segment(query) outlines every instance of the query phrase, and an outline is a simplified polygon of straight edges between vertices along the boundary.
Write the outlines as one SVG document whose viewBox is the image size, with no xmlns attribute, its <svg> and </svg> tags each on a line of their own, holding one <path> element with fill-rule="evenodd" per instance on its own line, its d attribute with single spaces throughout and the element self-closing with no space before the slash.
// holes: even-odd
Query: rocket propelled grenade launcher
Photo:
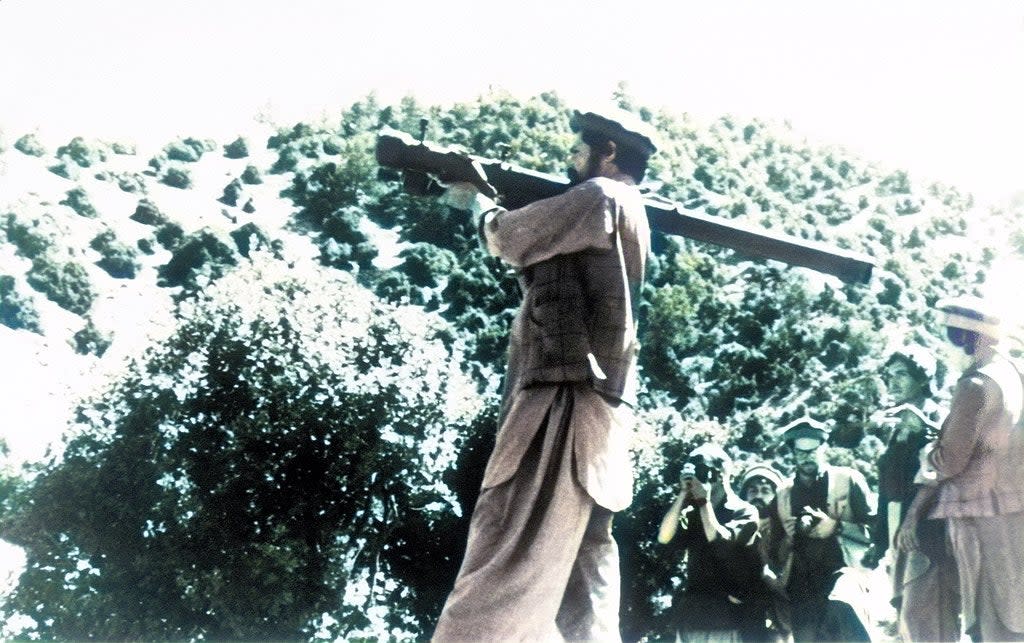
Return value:
<svg viewBox="0 0 1024 643">
<path fill-rule="evenodd" d="M 401 171 L 406 191 L 418 195 L 440 194 L 444 189 L 434 179 L 445 182 L 464 181 L 476 184 L 487 196 L 501 195 L 504 208 L 515 209 L 537 200 L 561 194 L 571 186 L 566 178 L 522 168 L 504 161 L 471 155 L 462 151 L 415 139 L 407 134 L 385 127 L 378 135 L 375 158 L 382 167 Z M 874 259 L 867 255 L 706 214 L 648 194 L 644 196 L 644 203 L 651 227 L 664 233 L 720 245 L 752 258 L 770 259 L 832 275 L 848 283 L 868 283 L 874 264 Z"/>
</svg>

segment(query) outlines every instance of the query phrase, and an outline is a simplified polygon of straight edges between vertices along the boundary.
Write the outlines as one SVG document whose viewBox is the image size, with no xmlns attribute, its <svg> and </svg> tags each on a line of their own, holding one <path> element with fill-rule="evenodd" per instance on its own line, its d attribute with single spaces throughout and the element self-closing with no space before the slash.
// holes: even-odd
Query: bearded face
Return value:
<svg viewBox="0 0 1024 643">
<path fill-rule="evenodd" d="M 601 160 L 600 156 L 594 153 L 590 145 L 584 142 L 578 133 L 571 151 L 570 166 L 566 171 L 571 185 L 577 185 L 599 175 Z"/>
<path fill-rule="evenodd" d="M 742 491 L 742 498 L 757 509 L 760 517 L 763 518 L 768 515 L 768 508 L 770 504 L 775 497 L 776 491 L 775 485 L 763 478 L 759 477 L 754 477 L 747 482 Z"/>
</svg>

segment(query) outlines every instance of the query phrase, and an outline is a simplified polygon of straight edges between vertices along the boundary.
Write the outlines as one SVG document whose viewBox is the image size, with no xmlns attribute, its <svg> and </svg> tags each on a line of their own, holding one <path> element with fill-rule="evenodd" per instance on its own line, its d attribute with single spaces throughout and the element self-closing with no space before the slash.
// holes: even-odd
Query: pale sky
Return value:
<svg viewBox="0 0 1024 643">
<path fill-rule="evenodd" d="M 54 146 L 76 135 L 122 138 L 156 147 L 180 135 L 234 137 L 262 111 L 284 124 L 334 113 L 374 89 L 384 101 L 411 94 L 428 103 L 471 99 L 493 87 L 524 97 L 553 89 L 572 102 L 608 98 L 621 80 L 640 104 L 707 116 L 730 113 L 788 120 L 797 132 L 819 141 L 846 145 L 867 158 L 902 167 L 923 178 L 945 180 L 997 198 L 1024 189 L 1024 2 L 683 2 L 559 2 L 555 0 L 488 3 L 478 1 L 386 2 L 219 0 L 180 2 L 140 0 L 0 0 L 0 130 L 9 144 L 22 133 L 35 130 Z"/>
</svg>

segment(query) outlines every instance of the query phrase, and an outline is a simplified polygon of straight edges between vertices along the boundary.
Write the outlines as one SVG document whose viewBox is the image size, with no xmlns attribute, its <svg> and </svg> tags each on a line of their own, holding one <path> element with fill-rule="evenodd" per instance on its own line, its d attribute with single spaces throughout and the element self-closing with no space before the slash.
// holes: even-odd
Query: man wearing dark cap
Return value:
<svg viewBox="0 0 1024 643">
<path fill-rule="evenodd" d="M 857 600 L 846 600 L 839 604 L 831 599 L 839 578 L 838 572 L 859 558 L 851 546 L 851 541 L 862 546 L 868 542 L 864 527 L 874 519 L 873 499 L 863 475 L 851 468 L 826 465 L 825 458 L 828 432 L 824 424 L 805 416 L 784 427 L 782 437 L 794 457 L 795 476 L 780 488 L 776 500 L 779 516 L 792 544 L 792 559 L 787 588 L 791 604 L 793 634 L 795 641 L 869 640 L 864 625 L 854 612 Z"/>
<path fill-rule="evenodd" d="M 990 303 L 971 296 L 938 302 L 949 340 L 973 360 L 956 385 L 950 408 L 933 448 L 927 449 L 927 462 L 934 469 L 938 483 L 929 517 L 946 519 L 948 536 L 958 570 L 963 626 L 975 641 L 1024 641 L 1024 457 L 1024 428 L 1021 424 L 1024 390 L 1018 370 L 999 350 L 1003 323 Z M 909 527 L 898 535 L 913 545 L 914 533 Z M 921 507 L 912 505 L 916 517 Z"/>
<path fill-rule="evenodd" d="M 612 513 L 624 509 L 632 499 L 632 471 L 628 451 L 637 386 L 636 312 L 650 241 L 646 213 L 636 184 L 642 180 L 648 156 L 656 149 L 648 126 L 633 115 L 614 108 L 576 112 L 572 124 L 578 136 L 572 151 L 570 175 L 576 185 L 563 194 L 510 211 L 499 208 L 470 184 L 452 184 L 446 197 L 448 204 L 475 212 L 487 250 L 519 270 L 523 302 L 511 329 L 508 364 L 495 447 L 486 469 L 460 572 L 434 632 L 434 640 L 618 640 L 619 578 L 618 548 L 611 535 Z"/>
<path fill-rule="evenodd" d="M 764 606 L 758 599 L 754 582 L 760 575 L 760 559 L 756 548 L 757 510 L 737 497 L 730 487 L 732 461 L 722 448 L 712 444 L 704 444 L 691 451 L 683 468 L 678 496 L 663 518 L 657 540 L 664 545 L 672 542 L 685 553 L 687 561 L 685 591 L 673 605 L 678 636 L 681 641 L 717 641 L 740 640 L 757 624 L 763 630 Z"/>
</svg>

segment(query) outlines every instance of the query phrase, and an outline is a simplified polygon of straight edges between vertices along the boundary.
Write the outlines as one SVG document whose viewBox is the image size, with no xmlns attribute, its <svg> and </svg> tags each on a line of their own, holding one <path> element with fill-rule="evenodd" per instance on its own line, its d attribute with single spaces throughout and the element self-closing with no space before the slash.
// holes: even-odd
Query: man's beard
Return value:
<svg viewBox="0 0 1024 643">
<path fill-rule="evenodd" d="M 578 185 L 588 180 L 598 176 L 598 169 L 600 166 L 600 157 L 591 151 L 587 160 L 586 166 L 583 173 L 578 172 L 574 167 L 570 166 L 567 170 L 567 174 L 570 186 Z"/>
<path fill-rule="evenodd" d="M 763 499 L 759 498 L 755 498 L 748 501 L 750 505 L 756 508 L 761 519 L 768 517 L 768 505 Z"/>
<path fill-rule="evenodd" d="M 819 464 L 815 462 L 813 463 L 807 463 L 799 464 L 795 467 L 798 472 L 809 478 L 815 478 L 819 472 Z"/>
</svg>

